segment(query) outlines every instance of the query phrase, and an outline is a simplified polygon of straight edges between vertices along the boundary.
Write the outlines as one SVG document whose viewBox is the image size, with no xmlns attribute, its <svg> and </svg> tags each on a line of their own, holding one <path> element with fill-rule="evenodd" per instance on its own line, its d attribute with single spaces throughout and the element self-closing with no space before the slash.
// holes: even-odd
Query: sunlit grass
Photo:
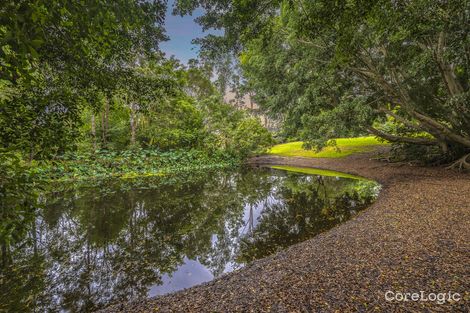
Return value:
<svg viewBox="0 0 470 313">
<path fill-rule="evenodd" d="M 283 170 L 293 172 L 312 175 L 317 175 L 335 177 L 348 178 L 355 179 L 366 180 L 365 178 L 358 176 L 353 175 L 351 174 L 334 171 L 315 168 L 294 167 L 292 166 L 271 166 L 271 168 Z"/>
<path fill-rule="evenodd" d="M 367 137 L 343 138 L 336 139 L 337 146 L 328 146 L 317 152 L 314 150 L 307 150 L 302 148 L 303 142 L 300 141 L 276 145 L 269 150 L 267 154 L 273 154 L 283 156 L 322 158 L 335 158 L 344 157 L 356 153 L 371 151 L 376 147 L 382 145 L 388 145 L 385 143 L 372 136 Z"/>
</svg>

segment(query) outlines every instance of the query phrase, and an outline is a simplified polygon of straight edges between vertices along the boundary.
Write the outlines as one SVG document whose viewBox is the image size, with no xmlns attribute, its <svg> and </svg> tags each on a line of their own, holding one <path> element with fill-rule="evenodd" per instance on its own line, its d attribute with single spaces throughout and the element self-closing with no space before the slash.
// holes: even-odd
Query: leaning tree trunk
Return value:
<svg viewBox="0 0 470 313">
<path fill-rule="evenodd" d="M 402 111 L 407 115 L 410 120 L 400 119 L 404 124 L 420 131 L 424 131 L 430 134 L 437 139 L 413 138 L 405 138 L 382 132 L 375 129 L 369 129 L 369 131 L 380 137 L 393 142 L 404 142 L 412 144 L 425 145 L 439 145 L 445 154 L 450 146 L 454 146 L 461 147 L 465 150 L 470 150 L 470 137 L 457 131 L 450 125 L 434 118 L 428 115 L 424 112 L 419 112 L 415 109 L 417 107 L 409 93 L 409 89 L 403 82 L 403 76 L 398 68 L 392 67 L 388 68 L 386 77 L 368 54 L 358 53 L 357 58 L 361 63 L 360 67 L 349 67 L 351 71 L 357 74 L 360 79 L 366 84 L 372 86 L 378 86 L 387 97 L 387 103 L 392 102 L 400 106 Z M 432 51 L 440 69 L 442 74 L 442 80 L 447 87 L 451 96 L 456 96 L 465 90 L 456 78 L 453 67 L 444 61 L 443 54 L 445 43 L 445 35 L 441 33 L 438 40 L 437 47 Z M 390 115 L 390 111 L 385 113 Z"/>
<path fill-rule="evenodd" d="M 450 95 L 453 96 L 463 93 L 464 89 L 458 80 L 455 74 L 455 70 L 452 64 L 447 63 L 444 58 L 446 42 L 446 34 L 442 31 L 438 34 L 438 38 L 436 48 L 432 50 L 434 58 L 437 63 L 444 82 Z"/>
</svg>

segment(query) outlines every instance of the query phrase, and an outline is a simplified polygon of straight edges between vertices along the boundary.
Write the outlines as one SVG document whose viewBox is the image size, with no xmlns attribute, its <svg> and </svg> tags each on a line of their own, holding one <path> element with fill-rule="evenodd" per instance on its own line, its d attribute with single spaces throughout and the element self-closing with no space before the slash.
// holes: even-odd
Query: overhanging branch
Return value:
<svg viewBox="0 0 470 313">
<path fill-rule="evenodd" d="M 425 138 L 413 137 L 403 137 L 394 135 L 384 132 L 372 127 L 368 127 L 368 131 L 377 136 L 387 140 L 387 141 L 394 142 L 408 143 L 412 144 L 421 145 L 426 145 L 430 146 L 433 145 L 437 145 L 439 144 L 437 140 Z"/>
</svg>

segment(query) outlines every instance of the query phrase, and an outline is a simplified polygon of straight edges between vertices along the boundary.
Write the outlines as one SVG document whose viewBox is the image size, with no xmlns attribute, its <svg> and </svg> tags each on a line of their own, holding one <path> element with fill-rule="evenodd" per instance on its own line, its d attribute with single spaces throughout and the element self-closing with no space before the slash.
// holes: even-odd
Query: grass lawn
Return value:
<svg viewBox="0 0 470 313">
<path fill-rule="evenodd" d="M 372 151 L 376 146 L 387 145 L 387 143 L 379 141 L 376 137 L 368 136 L 369 137 L 340 138 L 336 139 L 337 147 L 329 146 L 324 148 L 320 151 L 316 152 L 313 150 L 306 150 L 302 148 L 303 141 L 294 142 L 276 145 L 269 149 L 268 154 L 271 154 L 283 156 L 294 156 L 320 158 L 335 158 L 344 157 L 354 153 Z"/>
</svg>

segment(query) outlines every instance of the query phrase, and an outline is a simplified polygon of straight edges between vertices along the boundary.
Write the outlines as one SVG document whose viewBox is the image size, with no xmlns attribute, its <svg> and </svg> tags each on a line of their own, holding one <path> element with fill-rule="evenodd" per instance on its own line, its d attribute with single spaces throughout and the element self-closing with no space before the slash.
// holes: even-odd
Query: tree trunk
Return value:
<svg viewBox="0 0 470 313">
<path fill-rule="evenodd" d="M 450 142 L 454 142 L 465 147 L 470 148 L 470 138 L 465 137 L 453 132 L 453 130 L 438 122 L 430 117 L 420 113 L 414 111 L 410 113 L 412 113 L 415 118 L 432 128 L 438 133 L 442 135 L 443 137 L 448 139 Z"/>
<path fill-rule="evenodd" d="M 136 142 L 136 122 L 135 111 L 135 107 L 134 103 L 131 103 L 130 106 L 130 125 L 131 135 L 130 142 L 131 146 L 134 146 Z"/>
<path fill-rule="evenodd" d="M 105 99 L 105 118 L 106 140 L 107 140 L 108 133 L 109 127 L 109 108 L 110 110 L 109 101 L 107 97 Z"/>
<path fill-rule="evenodd" d="M 103 111 L 101 115 L 101 121 L 102 137 L 102 141 L 103 147 L 106 143 L 106 136 L 105 132 L 106 134 L 105 123 L 105 112 Z"/>
<path fill-rule="evenodd" d="M 461 135 L 457 133 L 451 128 L 445 125 L 429 116 L 416 111 L 413 101 L 406 86 L 404 86 L 396 69 L 392 68 L 389 70 L 392 83 L 387 82 L 375 67 L 371 61 L 365 57 L 361 58 L 368 70 L 356 70 L 356 72 L 361 72 L 366 77 L 375 81 L 390 98 L 395 100 L 393 102 L 399 104 L 404 111 L 410 116 L 420 122 L 420 126 L 425 128 L 427 132 L 437 138 L 442 142 L 455 143 L 458 145 L 470 148 L 470 138 Z M 395 140 L 395 142 L 400 141 L 400 137 L 392 137 L 388 134 L 384 134 L 393 140 L 387 139 L 387 140 L 391 141 Z M 420 141 L 417 141 L 416 144 L 424 144 Z M 455 80 L 453 83 L 458 85 L 458 81 Z M 408 140 L 405 142 L 413 143 L 412 140 Z M 460 85 L 456 89 L 461 89 Z M 366 78 L 365 82 L 369 83 Z M 385 138 L 381 135 L 377 136 Z M 442 51 L 442 48 L 437 49 Z"/>
<path fill-rule="evenodd" d="M 444 51 L 446 43 L 445 42 L 445 33 L 441 31 L 438 36 L 438 41 L 436 50 L 434 56 L 437 62 L 442 76 L 450 95 L 455 96 L 465 91 L 457 78 L 454 71 L 453 65 L 446 62 L 444 58 Z"/>
<path fill-rule="evenodd" d="M 93 143 L 93 152 L 95 152 L 97 148 L 96 135 L 96 126 L 95 115 L 96 114 L 92 113 L 91 118 L 91 132 Z"/>
<path fill-rule="evenodd" d="M 107 143 L 107 139 L 108 133 L 107 135 L 108 130 L 109 120 L 109 102 L 107 98 L 105 98 L 104 103 L 104 110 L 102 114 L 102 138 L 103 144 L 106 148 Z"/>
</svg>

